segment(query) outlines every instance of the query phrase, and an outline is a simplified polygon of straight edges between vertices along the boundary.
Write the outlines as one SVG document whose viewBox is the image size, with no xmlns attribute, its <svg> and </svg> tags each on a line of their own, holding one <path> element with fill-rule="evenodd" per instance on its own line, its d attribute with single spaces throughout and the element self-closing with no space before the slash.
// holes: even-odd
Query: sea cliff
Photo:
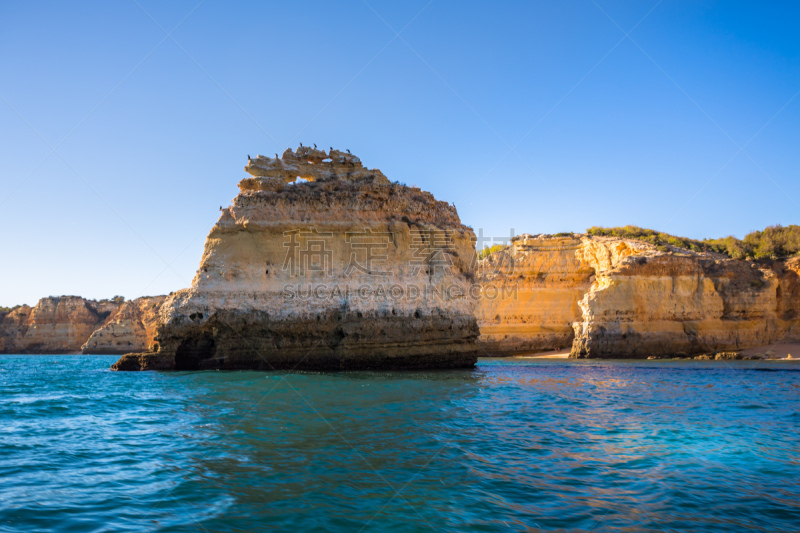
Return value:
<svg viewBox="0 0 800 533">
<path fill-rule="evenodd" d="M 380 171 L 364 167 L 356 156 L 335 150 L 329 152 L 301 146 L 297 151 L 288 150 L 280 157 L 250 159 L 245 169 L 252 175 L 239 182 L 240 191 L 209 233 L 200 265 L 191 287 L 170 295 L 161 308 L 156 336 L 157 350 L 125 355 L 112 367 L 117 370 L 177 369 L 380 368 L 440 368 L 473 366 L 477 358 L 475 343 L 479 333 L 469 292 L 474 278 L 475 255 L 473 230 L 462 224 L 454 207 L 419 189 L 390 182 Z"/>
<path fill-rule="evenodd" d="M 478 269 L 478 279 L 485 290 L 500 290 L 501 299 L 482 299 L 476 312 L 481 330 L 480 345 L 488 351 L 505 355 L 527 353 L 571 347 L 571 357 L 636 358 L 656 356 L 688 356 L 734 350 L 780 342 L 800 342 L 800 258 L 770 261 L 732 259 L 722 254 L 691 251 L 675 247 L 659 247 L 633 239 L 570 234 L 566 236 L 525 235 L 515 238 L 511 245 L 482 259 Z"/>
<path fill-rule="evenodd" d="M 723 357 L 747 350 L 769 354 L 771 345 L 800 343 L 800 256 L 778 259 L 798 252 L 797 227 L 772 227 L 739 240 L 694 241 L 638 228 L 591 228 L 587 234 L 521 235 L 476 263 L 473 231 L 461 222 L 454 207 L 417 188 L 390 182 L 379 170 L 366 168 L 353 154 L 302 147 L 278 157 L 249 159 L 239 193 L 208 234 L 199 269 L 190 287 L 165 296 L 90 300 L 75 296 L 45 297 L 32 307 L 0 308 L 0 353 L 59 353 L 120 354 L 115 370 L 234 368 L 313 368 L 317 369 L 470 367 L 478 356 L 503 356 L 567 350 L 573 358 Z"/>
<path fill-rule="evenodd" d="M 41 354 L 73 353 L 120 354 L 133 349 L 146 349 L 152 342 L 157 309 L 165 297 L 145 297 L 132 301 L 125 301 L 122 297 L 100 300 L 91 300 L 76 296 L 51 296 L 40 300 L 35 306 L 22 305 L 0 313 L 0 353 Z"/>
<path fill-rule="evenodd" d="M 89 300 L 76 296 L 44 297 L 33 307 L 25 305 L 16 308 L 0 317 L 0 353 L 78 353 L 83 345 L 95 329 L 112 313 L 117 309 L 121 302 L 114 300 Z"/>
<path fill-rule="evenodd" d="M 490 255 L 478 263 L 477 278 L 482 287 L 482 297 L 476 309 L 476 314 L 481 332 L 480 345 L 488 355 L 502 356 L 561 349 L 571 346 L 574 336 L 573 323 L 581 319 L 581 310 L 578 303 L 590 287 L 594 269 L 582 259 L 580 252 L 582 245 L 581 239 L 571 236 L 546 238 L 523 235 L 514 239 L 511 245 Z"/>
<path fill-rule="evenodd" d="M 141 297 L 134 300 L 126 301 L 96 329 L 82 346 L 81 351 L 85 354 L 122 354 L 134 351 L 148 350 L 153 346 L 160 308 L 167 296 L 154 296 L 152 297 Z"/>
</svg>

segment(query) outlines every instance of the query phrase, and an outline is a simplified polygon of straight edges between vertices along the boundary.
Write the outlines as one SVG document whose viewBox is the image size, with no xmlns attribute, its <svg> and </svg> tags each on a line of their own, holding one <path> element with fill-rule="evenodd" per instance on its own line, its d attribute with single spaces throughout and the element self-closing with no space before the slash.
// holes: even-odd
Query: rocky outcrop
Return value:
<svg viewBox="0 0 800 533">
<path fill-rule="evenodd" d="M 358 157 L 349 153 L 332 149 L 328 152 L 315 148 L 301 146 L 295 151 L 287 149 L 280 158 L 275 153 L 275 159 L 259 155 L 254 159 L 249 159 L 244 170 L 256 178 L 243 179 L 239 187 L 254 190 L 273 190 L 269 187 L 281 186 L 280 180 L 286 183 L 294 183 L 298 178 L 309 181 L 324 180 L 335 180 L 358 181 L 366 178 L 379 183 L 388 183 L 388 179 L 378 170 L 365 168 Z M 274 178 L 273 180 L 259 179 L 257 178 Z M 267 189 L 260 189 L 266 185 Z"/>
<path fill-rule="evenodd" d="M 367 169 L 351 154 L 304 148 L 287 152 L 280 158 L 252 158 L 245 169 L 253 176 L 240 181 L 240 193 L 222 214 L 207 238 L 203 257 L 191 287 L 172 294 L 162 305 L 156 339 L 158 351 L 124 355 L 113 367 L 118 370 L 172 369 L 258 369 L 301 368 L 329 369 L 470 367 L 477 359 L 475 343 L 479 333 L 470 292 L 475 268 L 474 232 L 460 222 L 455 208 L 416 188 L 390 183 L 380 171 Z M 298 176 L 309 182 L 294 183 Z"/>
<path fill-rule="evenodd" d="M 153 297 L 143 297 L 125 302 L 92 333 L 81 349 L 83 354 L 122 354 L 134 351 L 142 351 L 150 349 L 154 342 L 155 332 L 161 306 L 167 296 L 155 296 Z"/>
<path fill-rule="evenodd" d="M 478 270 L 478 280 L 483 287 L 483 296 L 477 309 L 481 333 L 480 344 L 500 356 L 557 349 L 571 346 L 572 357 L 639 357 L 677 355 L 682 356 L 742 349 L 778 342 L 791 342 L 800 339 L 800 257 L 786 261 L 754 262 L 730 259 L 719 254 L 695 253 L 676 248 L 665 251 L 635 240 L 577 235 L 556 237 L 523 235 L 514 239 L 511 245 L 481 261 Z"/>
<path fill-rule="evenodd" d="M 761 263 L 716 257 L 709 254 L 669 253 L 650 253 L 630 256 L 609 270 L 599 270 L 595 282 L 581 301 L 582 320 L 574 325 L 576 336 L 571 355 L 575 357 L 612 357 L 683 356 L 739 350 L 779 342 L 797 342 L 800 338 L 800 299 L 798 295 L 798 259 Z"/>
<path fill-rule="evenodd" d="M 81 351 L 81 347 L 98 327 L 123 304 L 121 299 L 93 301 L 76 296 L 44 297 L 33 307 L 23 305 L 0 317 L 0 353 L 40 353 L 44 354 L 57 353 L 77 353 Z"/>
<path fill-rule="evenodd" d="M 13 310 L 4 313 L 0 313 L 0 353 L 18 353 L 23 353 L 18 347 L 21 343 L 19 341 L 27 331 L 32 308 L 28 305 L 16 306 Z"/>
<path fill-rule="evenodd" d="M 476 276 L 482 286 L 482 297 L 476 311 L 481 334 L 480 344 L 487 354 L 501 356 L 561 349 L 571 346 L 574 335 L 572 324 L 580 319 L 581 313 L 578 302 L 588 290 L 595 271 L 583 261 L 579 252 L 583 245 L 579 236 L 533 236 L 525 234 L 514 238 L 510 245 L 480 261 Z"/>
</svg>

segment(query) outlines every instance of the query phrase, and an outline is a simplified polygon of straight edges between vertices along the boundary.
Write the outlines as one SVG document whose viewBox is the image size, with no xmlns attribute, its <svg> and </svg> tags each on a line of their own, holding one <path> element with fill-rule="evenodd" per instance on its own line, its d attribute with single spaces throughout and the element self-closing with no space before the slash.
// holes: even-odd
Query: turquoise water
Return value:
<svg viewBox="0 0 800 533">
<path fill-rule="evenodd" d="M 0 356 L 0 531 L 429 531 L 800 531 L 800 365 L 786 362 L 648 362 L 482 361 L 474 371 L 310 373 L 221 372 L 119 373 L 107 371 L 115 356 Z"/>
</svg>

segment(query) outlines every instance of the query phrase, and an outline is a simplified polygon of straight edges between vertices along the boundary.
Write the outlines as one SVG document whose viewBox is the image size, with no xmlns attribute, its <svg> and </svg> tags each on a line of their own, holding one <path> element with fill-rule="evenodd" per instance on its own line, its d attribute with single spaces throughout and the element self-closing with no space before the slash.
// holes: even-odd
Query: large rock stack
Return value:
<svg viewBox="0 0 800 533">
<path fill-rule="evenodd" d="M 476 362 L 475 342 L 478 332 L 471 291 L 475 265 L 474 232 L 460 222 L 455 208 L 419 189 L 390 182 L 379 170 L 366 169 L 354 155 L 333 150 L 329 153 L 301 146 L 297 151 L 287 150 L 282 157 L 251 159 L 245 169 L 253 176 L 240 181 L 240 192 L 208 235 L 199 269 L 191 287 L 172 294 L 161 308 L 156 351 L 124 355 L 113 367 L 118 370 L 175 369 L 269 369 L 290 368 L 339 369 L 470 367 Z"/>
</svg>

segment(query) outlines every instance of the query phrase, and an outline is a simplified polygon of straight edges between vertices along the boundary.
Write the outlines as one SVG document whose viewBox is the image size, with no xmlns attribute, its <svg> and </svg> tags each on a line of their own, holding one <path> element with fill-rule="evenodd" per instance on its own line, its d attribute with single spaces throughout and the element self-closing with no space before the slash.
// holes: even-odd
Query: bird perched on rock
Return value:
<svg viewBox="0 0 800 533">
<path fill-rule="evenodd" d="M 302 141 L 300 144 L 300 147 L 303 147 Z"/>
<path fill-rule="evenodd" d="M 278 159 L 278 155 L 279 154 L 275 153 L 275 159 Z"/>
<path fill-rule="evenodd" d="M 249 162 L 251 160 L 251 156 L 249 154 L 247 156 Z"/>
<path fill-rule="evenodd" d="M 350 154 L 351 153 L 349 149 L 346 149 L 347 153 Z"/>
<path fill-rule="evenodd" d="M 314 142 L 314 148 L 317 149 L 317 146 Z"/>
</svg>

